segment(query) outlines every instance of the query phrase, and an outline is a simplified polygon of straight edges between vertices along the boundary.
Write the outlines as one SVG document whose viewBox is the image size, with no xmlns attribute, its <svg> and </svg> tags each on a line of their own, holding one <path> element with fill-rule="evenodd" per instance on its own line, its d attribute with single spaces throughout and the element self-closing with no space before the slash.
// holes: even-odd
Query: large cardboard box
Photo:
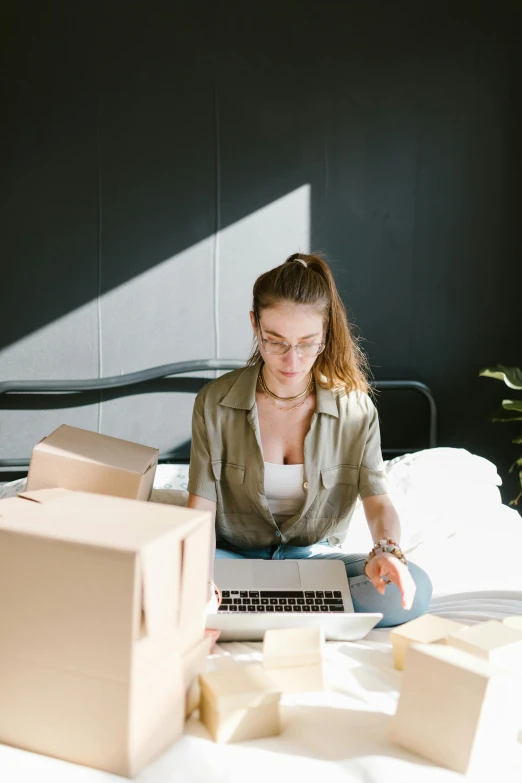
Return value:
<svg viewBox="0 0 522 783">
<path fill-rule="evenodd" d="M 211 517 L 205 512 L 85 493 L 47 491 L 30 493 L 0 503 L 0 742 L 126 776 L 133 776 L 181 734 L 185 715 L 185 696 L 182 655 L 202 638 L 204 630 Z"/>
<path fill-rule="evenodd" d="M 62 425 L 34 446 L 30 464 L 26 489 L 30 491 L 55 487 L 148 501 L 151 494 L 159 454 L 158 449 L 67 425 Z"/>
</svg>

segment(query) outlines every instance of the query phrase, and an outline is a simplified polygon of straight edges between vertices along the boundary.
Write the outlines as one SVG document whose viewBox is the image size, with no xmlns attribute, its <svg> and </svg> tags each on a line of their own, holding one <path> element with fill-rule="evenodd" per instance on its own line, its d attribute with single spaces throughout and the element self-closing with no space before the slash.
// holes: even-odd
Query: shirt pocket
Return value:
<svg viewBox="0 0 522 783">
<path fill-rule="evenodd" d="M 322 469 L 319 490 L 317 496 L 306 514 L 306 518 L 344 518 L 350 511 L 357 498 L 357 493 L 359 469 L 356 465 L 339 465 Z"/>
<path fill-rule="evenodd" d="M 216 521 L 226 519 L 226 515 L 252 513 L 252 505 L 245 488 L 245 467 L 239 465 L 218 460 L 212 462 L 212 468 L 216 484 L 217 501 L 216 514 Z"/>
</svg>

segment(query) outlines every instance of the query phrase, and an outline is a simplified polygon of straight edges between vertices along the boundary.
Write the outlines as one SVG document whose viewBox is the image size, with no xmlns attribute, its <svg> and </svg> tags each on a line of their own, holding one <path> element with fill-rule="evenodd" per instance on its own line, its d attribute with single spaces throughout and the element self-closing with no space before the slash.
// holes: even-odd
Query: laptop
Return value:
<svg viewBox="0 0 522 783">
<path fill-rule="evenodd" d="M 220 641 L 261 641 L 267 629 L 313 626 L 323 627 L 327 641 L 354 641 L 362 638 L 383 618 L 381 613 L 355 613 L 352 601 L 344 564 L 341 560 L 304 559 L 300 560 L 216 559 L 213 579 L 222 592 L 222 602 L 217 613 L 207 615 L 206 627 L 220 631 Z"/>
</svg>

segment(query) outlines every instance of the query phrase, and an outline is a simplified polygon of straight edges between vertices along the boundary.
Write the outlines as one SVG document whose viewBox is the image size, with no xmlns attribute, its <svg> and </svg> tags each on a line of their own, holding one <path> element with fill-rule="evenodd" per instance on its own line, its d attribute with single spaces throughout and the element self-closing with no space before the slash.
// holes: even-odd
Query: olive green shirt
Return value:
<svg viewBox="0 0 522 783">
<path fill-rule="evenodd" d="M 256 388 L 259 371 L 262 364 L 228 373 L 206 385 L 198 394 L 194 404 L 188 492 L 216 502 L 216 539 L 240 547 L 264 547 L 284 543 L 296 546 L 308 546 L 326 539 L 333 545 L 340 544 L 347 532 L 357 499 L 388 493 L 388 485 L 381 452 L 378 413 L 367 393 L 356 391 L 341 396 L 316 385 L 317 403 L 304 444 L 304 478 L 305 502 L 299 513 L 277 523 L 270 511 L 264 489 L 264 463 L 257 415 Z"/>
</svg>

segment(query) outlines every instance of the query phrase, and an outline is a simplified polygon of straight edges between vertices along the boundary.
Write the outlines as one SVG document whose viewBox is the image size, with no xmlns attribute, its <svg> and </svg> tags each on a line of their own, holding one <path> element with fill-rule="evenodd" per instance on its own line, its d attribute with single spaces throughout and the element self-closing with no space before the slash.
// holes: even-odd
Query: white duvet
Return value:
<svg viewBox="0 0 522 783">
<path fill-rule="evenodd" d="M 436 766 L 390 742 L 387 736 L 390 719 L 395 712 L 403 674 L 393 668 L 387 630 L 375 630 L 358 643 L 327 643 L 327 689 L 323 692 L 282 697 L 282 731 L 279 737 L 223 746 L 213 743 L 195 715 L 186 722 L 185 734 L 176 744 L 137 778 L 140 783 L 248 783 L 311 780 L 327 783 L 358 781 L 366 783 L 441 783 L 463 779 L 461 775 Z M 403 524 L 403 543 L 410 558 L 429 572 L 435 588 L 430 612 L 471 623 L 522 613 L 522 519 L 517 512 L 501 504 L 495 466 L 461 449 L 435 449 L 387 462 L 392 494 Z M 56 783 L 99 783 L 118 779 L 111 775 L 0 745 L 0 780 L 12 783 L 52 781 Z M 218 645 L 208 664 L 214 668 L 261 659 L 261 643 L 230 643 Z M 182 502 L 187 468 L 161 465 L 155 485 L 156 500 Z M 351 551 L 367 551 L 368 538 L 361 505 L 356 510 L 349 535 L 343 546 Z M 522 783 L 522 746 L 520 742 L 502 783 Z"/>
</svg>

